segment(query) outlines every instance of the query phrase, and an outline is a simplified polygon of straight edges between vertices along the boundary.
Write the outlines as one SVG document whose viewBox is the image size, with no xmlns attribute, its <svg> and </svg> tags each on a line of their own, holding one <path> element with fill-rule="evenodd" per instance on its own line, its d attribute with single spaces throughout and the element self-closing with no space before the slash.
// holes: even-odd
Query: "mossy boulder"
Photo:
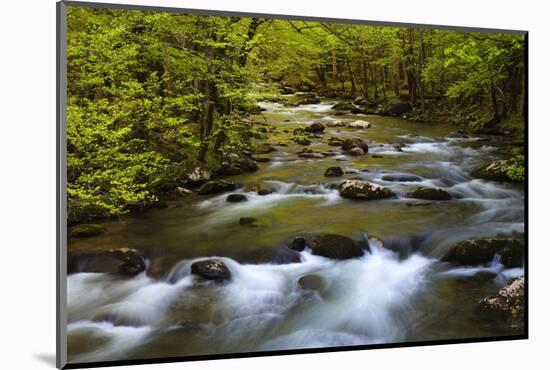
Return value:
<svg viewBox="0 0 550 370">
<path fill-rule="evenodd" d="M 508 174 L 508 170 L 518 163 L 513 160 L 496 160 L 491 162 L 484 165 L 472 172 L 472 177 L 490 181 L 515 182 Z"/>
<path fill-rule="evenodd" d="M 348 237 L 336 234 L 320 234 L 314 236 L 311 245 L 312 254 L 334 259 L 339 259 L 341 260 L 359 257 L 363 255 L 364 251 L 355 241 Z"/>
<path fill-rule="evenodd" d="M 192 184 L 198 184 L 203 183 L 209 180 L 212 175 L 211 171 L 206 163 L 195 160 L 185 160 L 178 165 L 178 171 L 180 179 L 183 183 Z"/>
<path fill-rule="evenodd" d="M 333 167 L 331 167 L 327 168 L 324 174 L 324 176 L 329 177 L 337 177 L 345 175 L 341 167 L 335 166 Z"/>
<path fill-rule="evenodd" d="M 369 200 L 383 199 L 395 196 L 395 195 L 391 189 L 383 187 L 383 186 L 363 180 L 348 180 L 339 185 L 338 189 L 341 196 L 348 199 Z"/>
<path fill-rule="evenodd" d="M 231 191 L 236 189 L 236 184 L 232 182 L 225 180 L 213 180 L 215 181 L 210 181 L 202 185 L 198 190 L 198 194 L 203 195 L 213 194 L 220 193 L 227 191 Z"/>
<path fill-rule="evenodd" d="M 368 145 L 366 142 L 359 138 L 349 138 L 344 140 L 341 147 L 343 151 L 350 153 L 351 149 L 357 148 L 361 149 L 364 153 L 368 153 L 369 147 L 368 149 Z"/>
<path fill-rule="evenodd" d="M 434 188 L 420 187 L 408 195 L 409 197 L 419 199 L 429 200 L 442 201 L 451 200 L 452 198 L 450 194 L 446 190 L 439 188 Z"/>
<path fill-rule="evenodd" d="M 464 240 L 460 243 L 451 249 L 442 257 L 442 261 L 456 263 L 460 265 L 479 265 L 488 263 L 492 261 L 497 253 L 500 255 L 502 264 L 507 267 L 521 267 L 523 263 L 525 251 L 524 244 L 521 240 L 510 238 L 480 238 Z"/>
<path fill-rule="evenodd" d="M 508 285 L 504 287 L 496 294 L 483 298 L 477 305 L 474 311 L 479 317 L 491 323 L 498 325 L 502 327 L 515 328 L 519 329 L 524 327 L 525 323 L 525 278 L 521 276 Z"/>
<path fill-rule="evenodd" d="M 355 106 L 350 102 L 338 102 L 331 107 L 331 109 L 339 111 L 348 111 L 352 110 Z"/>
<path fill-rule="evenodd" d="M 107 231 L 103 226 L 95 224 L 82 224 L 76 226 L 72 228 L 71 232 L 71 236 L 78 238 L 85 238 L 94 237 L 105 233 Z"/>
<path fill-rule="evenodd" d="M 250 156 L 241 150 L 236 148 L 231 148 L 219 152 L 218 157 L 220 163 L 220 167 L 219 174 L 226 175 L 238 175 L 244 173 L 257 171 L 258 167 L 255 160 Z"/>
</svg>

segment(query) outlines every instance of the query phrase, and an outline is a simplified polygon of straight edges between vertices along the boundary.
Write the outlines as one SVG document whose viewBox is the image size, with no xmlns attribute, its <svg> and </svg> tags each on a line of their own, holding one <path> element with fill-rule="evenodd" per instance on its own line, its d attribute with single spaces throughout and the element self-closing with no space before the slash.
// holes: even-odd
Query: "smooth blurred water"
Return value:
<svg viewBox="0 0 550 370">
<path fill-rule="evenodd" d="M 69 239 L 69 252 L 95 251 L 119 247 L 139 248 L 148 252 L 149 272 L 132 277 L 84 273 L 71 274 L 68 279 L 68 327 L 69 361 L 75 362 L 239 352 L 494 336 L 514 333 L 482 324 L 472 314 L 473 307 L 482 297 L 494 293 L 511 279 L 522 274 L 524 269 L 505 269 L 498 259 L 485 266 L 459 267 L 439 262 L 439 258 L 458 242 L 468 238 L 523 233 L 524 195 L 522 186 L 481 181 L 470 177 L 471 170 L 499 155 L 499 148 L 471 139 L 445 139 L 453 128 L 443 123 L 436 125 L 417 124 L 396 118 L 373 116 L 337 116 L 330 108 L 333 102 L 319 104 L 289 108 L 277 103 L 261 104 L 268 110 L 258 119 L 276 127 L 268 140 L 277 150 L 267 155 L 272 162 L 260 163 L 258 172 L 232 177 L 241 187 L 235 192 L 247 195 L 247 203 L 226 203 L 227 194 L 184 198 L 171 201 L 169 208 L 104 223 L 109 233 L 92 239 Z M 369 235 L 373 252 L 352 260 L 336 261 L 313 255 L 307 250 L 299 254 L 301 262 L 281 264 L 287 243 L 295 236 L 319 232 L 339 233 L 359 240 Z M 312 139 L 312 150 L 337 151 L 335 156 L 312 160 L 300 158 L 296 153 L 303 148 L 289 140 L 293 129 L 315 122 L 361 119 L 372 122 L 372 129 L 358 130 L 341 127 L 326 127 L 323 139 Z M 359 202 L 341 198 L 333 186 L 348 178 L 361 178 L 389 187 L 397 194 L 397 198 L 368 202 Z M 189 274 L 192 261 L 216 255 L 226 263 L 232 274 L 230 281 L 219 284 L 203 281 Z M 350 157 L 325 143 L 329 136 L 341 138 L 360 137 L 369 142 L 369 156 Z M 407 194 L 420 186 L 443 187 L 452 195 L 453 200 L 417 206 Z M 302 289 L 297 281 L 302 277 L 313 274 L 320 283 L 318 290 Z M 329 166 L 341 166 L 347 173 L 341 178 L 326 178 L 323 171 Z M 419 175 L 415 182 L 383 181 L 384 175 Z M 493 281 L 479 281 L 471 278 L 478 271 L 491 271 L 498 275 Z M 240 217 L 257 217 L 259 227 L 244 227 L 239 224 Z M 260 197 L 252 187 L 269 189 L 274 192 Z M 402 151 L 396 150 L 395 143 L 403 144 Z M 289 146 L 276 146 L 283 141 Z"/>
</svg>

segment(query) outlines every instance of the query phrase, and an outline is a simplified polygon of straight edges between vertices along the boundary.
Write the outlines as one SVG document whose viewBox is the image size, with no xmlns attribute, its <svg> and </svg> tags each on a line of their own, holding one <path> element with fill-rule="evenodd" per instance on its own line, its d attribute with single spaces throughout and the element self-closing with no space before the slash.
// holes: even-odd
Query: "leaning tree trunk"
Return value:
<svg viewBox="0 0 550 370">
<path fill-rule="evenodd" d="M 212 131 L 214 119 L 214 115 L 215 107 L 217 99 L 217 89 L 215 83 L 211 81 L 201 81 L 204 89 L 205 100 L 203 114 L 201 118 L 201 131 L 200 140 L 201 140 L 198 158 L 199 161 L 204 162 L 207 154 L 210 140 L 210 136 Z"/>
</svg>

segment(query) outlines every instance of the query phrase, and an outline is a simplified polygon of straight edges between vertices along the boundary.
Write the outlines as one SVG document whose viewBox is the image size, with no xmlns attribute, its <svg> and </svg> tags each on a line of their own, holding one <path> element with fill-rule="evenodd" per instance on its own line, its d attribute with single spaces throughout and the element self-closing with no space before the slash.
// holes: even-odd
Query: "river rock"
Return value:
<svg viewBox="0 0 550 370">
<path fill-rule="evenodd" d="M 296 143 L 300 145 L 306 146 L 311 144 L 311 141 L 306 138 L 307 137 L 301 136 L 296 136 L 291 139 Z"/>
<path fill-rule="evenodd" d="M 361 149 L 363 152 L 363 154 L 368 153 L 368 147 L 367 143 L 359 138 L 353 138 L 349 139 L 345 139 L 341 147 L 345 152 L 350 153 L 352 149 L 357 148 Z"/>
<path fill-rule="evenodd" d="M 248 201 L 248 198 L 243 194 L 231 194 L 227 196 L 226 201 L 232 203 L 244 202 Z"/>
<path fill-rule="evenodd" d="M 312 254 L 334 259 L 348 259 L 362 256 L 364 253 L 363 249 L 354 241 L 348 237 L 336 234 L 322 234 L 314 236 L 311 247 Z"/>
<path fill-rule="evenodd" d="M 398 99 L 392 99 L 382 107 L 378 112 L 380 114 L 394 116 L 400 116 L 408 112 L 412 109 L 411 105 L 409 102 Z"/>
<path fill-rule="evenodd" d="M 211 178 L 212 174 L 206 163 L 194 160 L 185 160 L 178 165 L 178 173 L 180 178 L 184 183 L 191 184 L 198 184 L 203 183 Z"/>
<path fill-rule="evenodd" d="M 471 173 L 472 177 L 478 178 L 490 181 L 501 181 L 512 182 L 515 181 L 511 179 L 508 174 L 508 170 L 516 163 L 514 160 L 495 160 L 479 168 Z"/>
<path fill-rule="evenodd" d="M 241 226 L 245 226 L 254 227 L 258 226 L 257 221 L 257 219 L 253 217 L 242 217 L 239 219 L 239 223 Z"/>
<path fill-rule="evenodd" d="M 298 152 L 299 157 L 309 159 L 321 159 L 325 157 L 325 156 L 323 153 L 317 152 L 310 150 L 305 150 L 299 153 Z"/>
<path fill-rule="evenodd" d="M 218 158 L 220 163 L 220 167 L 219 173 L 223 175 L 237 175 L 248 172 L 252 172 L 257 171 L 258 167 L 255 161 L 247 154 L 237 148 L 232 148 L 228 149 L 225 149 L 218 154 Z"/>
<path fill-rule="evenodd" d="M 480 317 L 490 322 L 513 328 L 522 328 L 525 324 L 524 320 L 525 310 L 525 280 L 523 275 L 513 281 L 510 285 L 503 287 L 497 294 L 483 298 L 477 305 L 474 311 Z"/>
<path fill-rule="evenodd" d="M 260 143 L 262 144 L 258 144 L 253 147 L 253 152 L 256 154 L 266 154 L 275 151 L 275 149 L 270 145 L 266 143 Z"/>
<path fill-rule="evenodd" d="M 317 274 L 310 274 L 302 276 L 298 280 L 298 284 L 302 289 L 309 290 L 320 291 L 323 287 L 323 280 L 321 276 Z"/>
<path fill-rule="evenodd" d="M 344 175 L 344 173 L 341 167 L 334 166 L 336 167 L 331 167 L 327 168 L 324 174 L 324 176 L 329 177 L 338 177 Z"/>
<path fill-rule="evenodd" d="M 384 181 L 395 182 L 416 182 L 424 180 L 420 177 L 415 175 L 407 174 L 387 174 L 389 175 L 385 175 L 380 178 Z"/>
<path fill-rule="evenodd" d="M 339 192 L 342 197 L 350 199 L 369 200 L 373 200 L 387 198 L 395 196 L 395 195 L 391 189 L 382 186 L 365 180 L 348 180 L 339 185 Z"/>
<path fill-rule="evenodd" d="M 198 190 L 198 194 L 203 195 L 213 194 L 220 193 L 227 191 L 231 191 L 236 189 L 235 183 L 225 180 L 213 180 L 215 181 L 210 181 L 202 185 Z"/>
<path fill-rule="evenodd" d="M 446 190 L 439 188 L 435 188 L 419 187 L 413 192 L 408 195 L 409 197 L 418 199 L 431 200 L 441 201 L 450 200 L 451 196 Z"/>
<path fill-rule="evenodd" d="M 363 120 L 357 120 L 348 124 L 347 127 L 353 128 L 366 129 L 371 127 L 371 123 L 368 122 Z"/>
<path fill-rule="evenodd" d="M 180 196 L 185 197 L 193 194 L 194 193 L 190 190 L 186 188 L 182 187 L 176 187 L 176 193 Z"/>
<path fill-rule="evenodd" d="M 460 243 L 451 249 L 442 257 L 442 261 L 449 262 L 454 262 L 460 265 L 479 265 L 491 262 L 496 254 L 500 254 L 502 264 L 508 268 L 515 267 L 521 267 L 523 264 L 525 250 L 523 242 L 519 239 L 507 238 L 479 238 L 465 240 Z"/>
<path fill-rule="evenodd" d="M 146 266 L 143 256 L 136 249 L 126 248 L 122 248 L 118 249 L 112 249 L 98 253 L 88 258 L 83 272 L 106 273 L 118 273 L 126 275 L 135 275 L 145 270 Z"/>
<path fill-rule="evenodd" d="M 325 128 L 322 123 L 316 122 L 310 125 L 305 127 L 304 130 L 311 133 L 323 132 Z"/>
<path fill-rule="evenodd" d="M 344 122 L 340 120 L 334 120 L 336 121 L 331 121 L 326 124 L 327 127 L 345 127 L 347 124 Z"/>
<path fill-rule="evenodd" d="M 71 236 L 77 238 L 85 238 L 94 237 L 102 234 L 106 232 L 106 230 L 103 226 L 95 224 L 82 224 L 76 226 L 72 228 L 71 232 Z"/>
<path fill-rule="evenodd" d="M 197 275 L 198 275 L 207 280 L 215 280 L 217 281 L 229 279 L 231 275 L 230 271 L 224 262 L 218 259 L 209 259 L 201 261 L 194 262 L 191 266 L 191 273 Z"/>
<path fill-rule="evenodd" d="M 305 238 L 301 237 L 297 237 L 290 243 L 289 248 L 295 251 L 301 252 L 302 251 L 305 249 L 307 243 Z"/>
</svg>

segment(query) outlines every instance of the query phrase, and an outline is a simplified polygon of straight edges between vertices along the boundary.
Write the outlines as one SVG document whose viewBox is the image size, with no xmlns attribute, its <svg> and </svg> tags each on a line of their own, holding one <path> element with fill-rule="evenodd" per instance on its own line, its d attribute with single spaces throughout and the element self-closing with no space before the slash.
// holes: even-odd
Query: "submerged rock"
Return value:
<svg viewBox="0 0 550 370">
<path fill-rule="evenodd" d="M 237 189 L 235 183 L 225 180 L 216 180 L 214 181 L 210 181 L 202 185 L 198 190 L 198 194 L 203 195 L 214 194 Z"/>
<path fill-rule="evenodd" d="M 305 127 L 304 130 L 311 133 L 314 132 L 320 132 L 324 131 L 325 128 L 322 123 L 316 122 L 310 125 Z"/>
<path fill-rule="evenodd" d="M 197 275 L 198 275 L 207 280 L 223 280 L 230 279 L 231 275 L 230 271 L 223 261 L 216 259 L 210 259 L 206 260 L 194 262 L 191 266 L 191 273 Z"/>
<path fill-rule="evenodd" d="M 331 167 L 327 168 L 324 174 L 324 176 L 329 177 L 338 177 L 344 175 L 344 173 L 341 167 L 335 166 L 333 167 Z"/>
<path fill-rule="evenodd" d="M 341 196 L 349 199 L 372 200 L 387 198 L 395 196 L 395 195 L 391 189 L 383 187 L 383 186 L 363 180 L 348 180 L 339 185 L 339 189 L 338 187 Z"/>
<path fill-rule="evenodd" d="M 309 290 L 319 291 L 323 289 L 324 285 L 324 284 L 323 280 L 321 276 L 317 274 L 310 274 L 302 276 L 298 280 L 298 284 L 302 289 Z"/>
<path fill-rule="evenodd" d="M 341 147 L 343 151 L 350 153 L 351 149 L 357 148 L 361 149 L 364 153 L 362 154 L 368 153 L 368 148 L 369 150 L 367 143 L 359 138 L 353 138 L 349 139 L 346 139 L 343 143 Z"/>
<path fill-rule="evenodd" d="M 424 180 L 419 176 L 407 174 L 389 174 L 387 175 L 382 176 L 382 180 L 384 181 L 395 182 L 416 182 Z"/>
<path fill-rule="evenodd" d="M 520 267 L 523 265 L 524 253 L 524 245 L 522 241 L 518 239 L 506 238 L 480 238 L 464 240 L 447 252 L 442 258 L 442 261 L 449 262 L 454 262 L 461 265 L 477 265 L 489 263 L 493 260 L 496 254 L 500 254 L 502 264 L 507 267 Z"/>
<path fill-rule="evenodd" d="M 248 226 L 253 227 L 258 226 L 256 222 L 257 222 L 257 219 L 253 217 L 241 217 L 239 220 L 239 224 L 242 226 Z"/>
<path fill-rule="evenodd" d="M 82 238 L 94 237 L 102 234 L 106 232 L 106 230 L 103 226 L 95 224 L 82 224 L 76 226 L 72 228 L 71 233 L 71 237 Z"/>
<path fill-rule="evenodd" d="M 243 194 L 231 194 L 227 196 L 226 201 L 232 203 L 244 202 L 248 201 L 248 198 Z"/>
<path fill-rule="evenodd" d="M 253 151 L 256 154 L 266 154 L 275 151 L 275 149 L 270 145 L 266 143 L 261 143 L 263 144 L 258 144 L 254 146 Z"/>
<path fill-rule="evenodd" d="M 508 174 L 508 170 L 517 163 L 513 160 L 495 160 L 479 168 L 471 173 L 472 177 L 478 178 L 491 181 L 501 181 L 512 182 L 515 181 L 511 179 Z"/>
<path fill-rule="evenodd" d="M 512 328 L 522 328 L 525 324 L 524 320 L 525 310 L 525 288 L 524 290 L 525 280 L 523 275 L 513 281 L 510 285 L 503 287 L 497 294 L 483 298 L 477 305 L 474 311 L 480 317 L 490 322 L 495 323 Z"/>
<path fill-rule="evenodd" d="M 312 254 L 334 259 L 348 259 L 362 256 L 364 254 L 364 250 L 354 241 L 348 237 L 336 234 L 320 234 L 313 237 L 311 248 Z"/>
<path fill-rule="evenodd" d="M 451 195 L 445 190 L 440 188 L 433 188 L 419 187 L 413 192 L 408 195 L 409 197 L 419 199 L 430 200 L 443 201 L 452 199 Z"/>
<path fill-rule="evenodd" d="M 348 124 L 347 127 L 353 128 L 366 129 L 371 127 L 371 123 L 368 122 L 363 120 L 357 120 Z"/>
</svg>

